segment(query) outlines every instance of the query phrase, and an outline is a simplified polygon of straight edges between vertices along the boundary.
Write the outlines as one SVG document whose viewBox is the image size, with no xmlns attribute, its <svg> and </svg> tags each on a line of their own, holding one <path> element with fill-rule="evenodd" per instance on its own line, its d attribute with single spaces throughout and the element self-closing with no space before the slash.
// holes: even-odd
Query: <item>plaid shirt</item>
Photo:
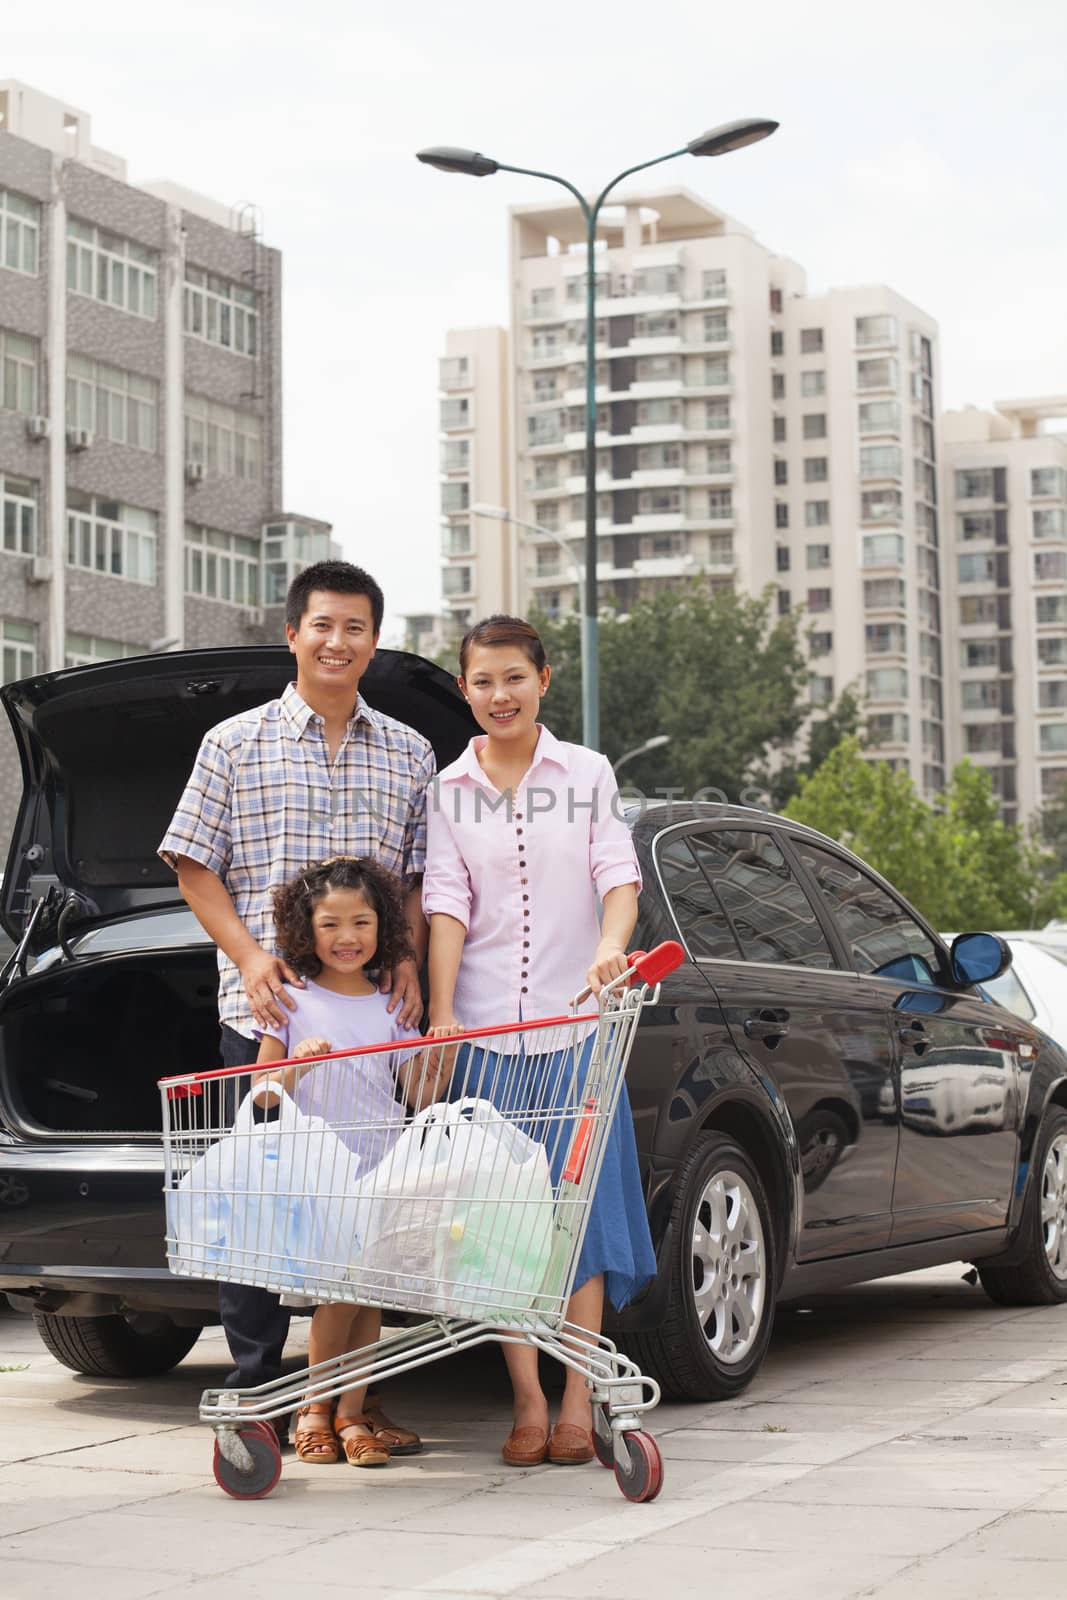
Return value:
<svg viewBox="0 0 1067 1600">
<path fill-rule="evenodd" d="M 331 765 L 323 721 L 289 684 L 280 697 L 219 723 L 208 732 L 158 853 L 173 867 L 182 855 L 208 868 L 223 881 L 245 926 L 263 948 L 276 949 L 270 891 L 310 863 L 340 854 L 370 856 L 401 877 L 408 889 L 425 869 L 426 788 L 435 775 L 434 757 L 430 743 L 408 726 L 370 708 L 360 695 L 335 762 Z M 238 968 L 219 950 L 219 1020 L 250 1037 L 253 1027 Z"/>
</svg>

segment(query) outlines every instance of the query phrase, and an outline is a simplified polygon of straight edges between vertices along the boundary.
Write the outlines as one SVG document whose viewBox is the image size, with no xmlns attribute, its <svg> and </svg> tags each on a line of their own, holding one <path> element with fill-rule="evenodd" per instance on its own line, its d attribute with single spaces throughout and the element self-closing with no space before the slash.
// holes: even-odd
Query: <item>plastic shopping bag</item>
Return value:
<svg viewBox="0 0 1067 1600">
<path fill-rule="evenodd" d="M 434 1105 L 417 1115 L 379 1166 L 359 1186 L 375 1210 L 361 1253 L 353 1259 L 349 1276 L 359 1296 L 410 1309 L 480 1319 L 503 1318 L 528 1311 L 540 1290 L 551 1253 L 553 1229 L 553 1192 L 546 1150 L 484 1100 L 469 1099 Z"/>
<path fill-rule="evenodd" d="M 255 1122 L 251 1093 L 241 1102 L 231 1131 L 200 1157 L 167 1196 L 168 1265 L 174 1274 L 245 1283 L 276 1290 L 323 1294 L 343 1282 L 348 1263 L 366 1247 L 373 1209 L 359 1196 L 355 1179 L 360 1164 L 323 1119 L 305 1115 L 288 1096 L 279 1093 L 277 1120 Z"/>
</svg>

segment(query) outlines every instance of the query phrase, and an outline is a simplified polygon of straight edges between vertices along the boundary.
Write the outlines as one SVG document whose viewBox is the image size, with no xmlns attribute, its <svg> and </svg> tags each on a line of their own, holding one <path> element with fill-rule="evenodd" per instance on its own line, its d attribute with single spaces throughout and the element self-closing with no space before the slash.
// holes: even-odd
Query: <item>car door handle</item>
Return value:
<svg viewBox="0 0 1067 1600">
<path fill-rule="evenodd" d="M 766 1009 L 746 1017 L 743 1024 L 743 1031 L 747 1037 L 769 1041 L 778 1039 L 788 1034 L 787 1013 L 779 1013 Z"/>
<path fill-rule="evenodd" d="M 911 1045 L 918 1053 L 922 1053 L 931 1043 L 931 1038 L 920 1023 L 905 1024 L 898 1027 L 898 1036 L 903 1043 Z"/>
</svg>

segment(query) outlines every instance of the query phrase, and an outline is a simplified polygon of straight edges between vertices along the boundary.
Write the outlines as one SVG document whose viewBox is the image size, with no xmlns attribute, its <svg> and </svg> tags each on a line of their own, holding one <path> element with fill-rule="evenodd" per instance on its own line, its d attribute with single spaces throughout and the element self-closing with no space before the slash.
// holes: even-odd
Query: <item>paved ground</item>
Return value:
<svg viewBox="0 0 1067 1600">
<path fill-rule="evenodd" d="M 507 1395 L 496 1355 L 464 1358 L 419 1373 L 390 1392 L 394 1414 L 422 1428 L 432 1449 L 378 1473 L 304 1466 L 287 1455 L 281 1484 L 264 1502 L 235 1503 L 211 1483 L 209 1435 L 188 1420 L 199 1390 L 223 1375 L 221 1337 L 208 1333 L 173 1378 L 141 1383 L 103 1383 L 73 1376 L 46 1356 L 25 1319 L 0 1313 L 0 1591 L 7 1600 L 197 1596 L 201 1600 L 286 1600 L 315 1593 L 459 1600 L 474 1596 L 639 1600 L 673 1591 L 724 1600 L 978 1600 L 987 1596 L 1061 1600 L 1067 1575 L 1067 1309 L 1006 1310 L 992 1305 L 953 1268 L 866 1286 L 781 1317 L 770 1357 L 750 1392 L 730 1405 L 663 1407 L 654 1420 L 666 1460 L 666 1488 L 654 1505 L 629 1506 L 601 1468 L 508 1470 L 496 1455 L 507 1426 Z"/>
</svg>

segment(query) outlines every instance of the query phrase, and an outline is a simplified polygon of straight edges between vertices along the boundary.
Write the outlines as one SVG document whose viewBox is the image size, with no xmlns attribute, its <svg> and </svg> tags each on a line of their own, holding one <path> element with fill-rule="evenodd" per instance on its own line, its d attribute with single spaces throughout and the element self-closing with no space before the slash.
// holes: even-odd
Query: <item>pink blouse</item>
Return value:
<svg viewBox="0 0 1067 1600">
<path fill-rule="evenodd" d="M 600 938 L 596 900 L 620 885 L 642 883 L 629 829 L 623 821 L 613 771 L 605 755 L 559 740 L 542 725 L 532 763 L 512 798 L 500 794 L 479 766 L 476 752 L 486 745 L 485 735 L 473 739 L 460 757 L 441 772 L 427 799 L 427 855 L 422 897 L 425 914 L 446 913 L 463 923 L 468 930 L 455 991 L 455 1016 L 467 1028 L 564 1013 L 572 997 L 582 988 Z"/>
</svg>

